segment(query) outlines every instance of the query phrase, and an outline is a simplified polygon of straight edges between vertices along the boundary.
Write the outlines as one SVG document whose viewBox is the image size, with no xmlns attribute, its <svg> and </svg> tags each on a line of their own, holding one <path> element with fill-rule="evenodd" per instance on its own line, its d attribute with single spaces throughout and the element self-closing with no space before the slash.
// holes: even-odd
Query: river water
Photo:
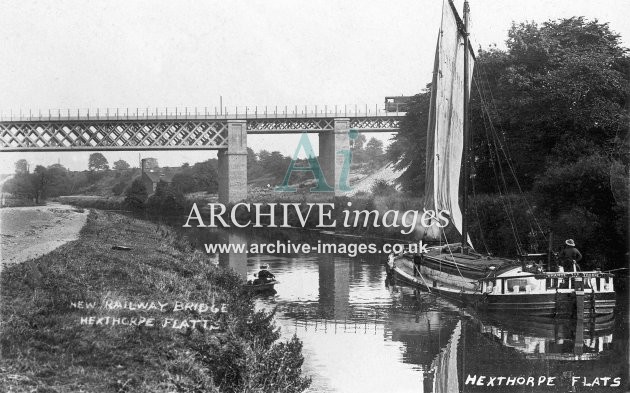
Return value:
<svg viewBox="0 0 630 393">
<path fill-rule="evenodd" d="M 284 339 L 296 335 L 303 341 L 304 373 L 312 378 L 311 392 L 476 392 L 525 392 L 542 391 L 565 392 L 609 392 L 626 391 L 628 384 L 628 321 L 627 298 L 619 298 L 616 318 L 609 323 L 587 326 L 581 343 L 575 341 L 575 325 L 476 314 L 473 310 L 463 309 L 431 293 L 424 292 L 392 282 L 386 272 L 383 255 L 363 255 L 355 257 L 327 254 L 265 254 L 229 253 L 218 255 L 219 264 L 233 269 L 245 279 L 267 266 L 280 282 L 273 293 L 260 294 L 256 299 L 256 308 L 276 311 L 276 322 Z M 294 242 L 344 241 L 336 237 L 299 231 L 266 233 L 209 231 L 200 229 L 182 232 L 201 248 L 204 243 L 247 244 L 290 239 Z"/>
</svg>

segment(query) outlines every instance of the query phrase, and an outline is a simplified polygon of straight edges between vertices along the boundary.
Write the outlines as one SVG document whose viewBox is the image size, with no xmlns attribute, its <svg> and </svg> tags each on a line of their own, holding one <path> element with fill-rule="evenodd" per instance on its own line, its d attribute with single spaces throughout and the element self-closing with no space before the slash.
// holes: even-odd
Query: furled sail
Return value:
<svg viewBox="0 0 630 393">
<path fill-rule="evenodd" d="M 441 26 L 437 43 L 431 92 L 429 120 L 427 132 L 426 175 L 424 208 L 436 211 L 446 210 L 450 212 L 451 222 L 461 234 L 462 228 L 462 213 L 459 206 L 458 196 L 463 147 L 464 95 L 464 38 L 458 26 L 459 18 L 451 1 L 444 0 L 443 5 Z M 436 240 L 440 239 L 441 231 L 436 222 L 425 230 L 424 238 Z M 469 75 L 472 75 L 474 56 L 469 56 Z"/>
</svg>

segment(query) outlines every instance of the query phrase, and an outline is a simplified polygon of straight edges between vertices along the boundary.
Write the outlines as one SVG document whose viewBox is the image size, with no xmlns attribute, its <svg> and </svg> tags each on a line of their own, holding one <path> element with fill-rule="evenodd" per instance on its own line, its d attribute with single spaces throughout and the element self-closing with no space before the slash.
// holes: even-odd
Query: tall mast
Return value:
<svg viewBox="0 0 630 393">
<path fill-rule="evenodd" d="M 466 252 L 468 244 L 468 221 L 467 217 L 468 203 L 468 186 L 470 169 L 469 156 L 470 135 L 469 128 L 469 97 L 470 95 L 469 88 L 469 14 L 470 10 L 468 0 L 464 2 L 463 18 L 464 26 L 464 82 L 463 131 L 463 154 L 462 158 L 464 166 L 463 181 L 463 186 L 462 238 L 461 242 L 463 251 Z"/>
</svg>

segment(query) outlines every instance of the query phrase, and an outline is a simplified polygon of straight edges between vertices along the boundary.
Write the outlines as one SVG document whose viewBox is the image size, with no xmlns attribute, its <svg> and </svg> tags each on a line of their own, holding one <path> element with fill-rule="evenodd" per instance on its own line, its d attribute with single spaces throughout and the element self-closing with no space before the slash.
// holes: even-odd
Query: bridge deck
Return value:
<svg viewBox="0 0 630 393">
<path fill-rule="evenodd" d="M 325 106 L 322 110 L 304 107 L 302 112 L 296 106 L 292 112 L 286 109 L 279 113 L 276 107 L 271 114 L 269 108 L 259 111 L 256 107 L 252 113 L 247 107 L 242 114 L 237 110 L 233 114 L 202 111 L 175 110 L 171 112 L 155 110 L 136 111 L 131 113 L 118 111 L 60 111 L 34 115 L 30 113 L 0 117 L 0 148 L 4 151 L 62 151 L 91 150 L 154 150 L 227 149 L 227 125 L 230 120 L 246 121 L 247 133 L 256 134 L 322 133 L 334 131 L 335 118 L 349 118 L 350 128 L 362 132 L 396 132 L 404 112 L 387 112 L 383 109 L 366 107 L 364 111 L 346 107 L 329 109 Z"/>
</svg>

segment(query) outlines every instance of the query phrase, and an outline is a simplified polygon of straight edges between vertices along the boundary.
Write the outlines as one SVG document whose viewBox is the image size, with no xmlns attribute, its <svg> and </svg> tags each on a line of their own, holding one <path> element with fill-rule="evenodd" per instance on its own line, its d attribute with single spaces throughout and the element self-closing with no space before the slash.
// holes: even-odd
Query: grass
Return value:
<svg viewBox="0 0 630 393">
<path fill-rule="evenodd" d="M 40 258 L 5 268 L 1 275 L 0 374 L 0 391 L 27 392 L 301 392 L 311 383 L 301 375 L 301 342 L 296 338 L 285 343 L 278 343 L 279 334 L 273 326 L 273 315 L 254 311 L 251 299 L 242 289 L 241 279 L 232 272 L 213 265 L 207 255 L 193 251 L 188 242 L 162 226 L 108 212 L 92 211 L 78 241 L 71 242 Z M 209 319 L 218 330 L 203 329 L 200 325 L 179 329 L 141 326 L 80 325 L 80 318 L 94 315 L 117 317 L 153 317 L 160 321 L 165 318 L 190 319 Z M 105 310 L 107 301 L 168 302 L 165 311 Z M 226 303 L 227 313 L 203 314 L 193 310 L 173 312 L 174 301 L 213 303 Z M 93 311 L 70 306 L 77 301 L 92 302 L 97 305 Z M 112 251 L 112 245 L 130 246 L 132 251 Z"/>
<path fill-rule="evenodd" d="M 71 196 L 60 196 L 53 199 L 56 201 L 66 204 L 82 207 L 109 210 L 124 210 L 125 207 L 124 202 L 124 196 L 114 196 L 108 197 L 104 196 L 84 195 L 73 195 Z"/>
</svg>

